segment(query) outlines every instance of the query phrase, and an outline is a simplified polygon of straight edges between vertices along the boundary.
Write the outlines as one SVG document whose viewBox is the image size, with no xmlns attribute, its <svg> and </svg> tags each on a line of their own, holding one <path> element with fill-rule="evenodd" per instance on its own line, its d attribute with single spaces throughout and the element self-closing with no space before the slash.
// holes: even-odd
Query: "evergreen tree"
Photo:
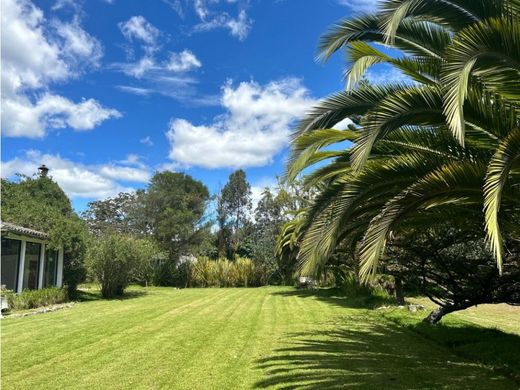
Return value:
<svg viewBox="0 0 520 390">
<path fill-rule="evenodd" d="M 219 246 L 220 254 L 233 258 L 238 250 L 242 240 L 242 230 L 246 225 L 250 218 L 252 205 L 250 184 L 247 181 L 245 172 L 242 170 L 237 170 L 230 175 L 227 183 L 222 190 L 218 200 L 218 210 L 217 208 L 219 227 Z"/>
</svg>

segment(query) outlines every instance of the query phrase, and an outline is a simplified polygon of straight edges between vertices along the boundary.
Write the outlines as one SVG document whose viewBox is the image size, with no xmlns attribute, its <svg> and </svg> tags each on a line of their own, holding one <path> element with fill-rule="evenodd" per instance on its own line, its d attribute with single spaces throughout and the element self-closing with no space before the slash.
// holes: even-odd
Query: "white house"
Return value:
<svg viewBox="0 0 520 390">
<path fill-rule="evenodd" d="M 7 289 L 15 291 L 19 293 L 25 289 L 39 289 L 52 286 L 62 287 L 63 271 L 63 249 L 56 250 L 45 247 L 48 242 L 48 234 L 6 222 L 1 222 L 1 273 L 0 284 Z"/>
</svg>

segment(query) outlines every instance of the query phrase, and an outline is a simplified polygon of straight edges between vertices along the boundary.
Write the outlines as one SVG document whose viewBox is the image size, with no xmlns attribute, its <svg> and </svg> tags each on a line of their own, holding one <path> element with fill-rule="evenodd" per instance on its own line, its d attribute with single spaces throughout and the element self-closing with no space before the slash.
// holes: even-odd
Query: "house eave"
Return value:
<svg viewBox="0 0 520 390">
<path fill-rule="evenodd" d="M 16 239 L 27 238 L 39 240 L 41 242 L 46 242 L 49 238 L 48 234 L 43 232 L 28 228 L 18 225 L 7 222 L 1 221 L 0 224 L 1 235 L 4 237 L 12 238 Z"/>
</svg>

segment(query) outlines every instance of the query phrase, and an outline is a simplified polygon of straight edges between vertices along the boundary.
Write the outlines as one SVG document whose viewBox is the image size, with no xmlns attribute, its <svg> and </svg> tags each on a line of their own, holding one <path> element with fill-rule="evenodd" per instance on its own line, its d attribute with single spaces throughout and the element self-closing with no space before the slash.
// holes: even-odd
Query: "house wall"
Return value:
<svg viewBox="0 0 520 390">
<path fill-rule="evenodd" d="M 38 273 L 37 278 L 37 289 L 41 289 L 43 286 L 44 273 L 45 269 L 46 251 L 46 242 L 40 239 L 21 236 L 11 233 L 2 236 L 13 240 L 17 240 L 21 242 L 18 264 L 18 277 L 16 291 L 18 293 L 22 292 L 23 288 L 25 265 L 27 243 L 36 243 L 40 245 L 40 251 Z M 55 285 L 59 287 L 63 286 L 63 248 L 60 248 L 58 252 L 58 258 L 56 276 L 56 281 Z"/>
</svg>

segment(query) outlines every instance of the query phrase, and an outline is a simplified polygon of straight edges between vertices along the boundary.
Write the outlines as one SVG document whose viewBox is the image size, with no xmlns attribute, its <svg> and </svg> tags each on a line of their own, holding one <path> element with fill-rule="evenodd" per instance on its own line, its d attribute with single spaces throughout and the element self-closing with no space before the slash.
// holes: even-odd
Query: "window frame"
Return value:
<svg viewBox="0 0 520 390">
<path fill-rule="evenodd" d="M 12 291 L 18 292 L 18 288 L 20 271 L 21 253 L 22 245 L 22 240 L 15 238 L 10 237 L 6 236 L 1 236 L 2 240 L 6 240 L 17 241 L 18 243 L 18 249 L 17 251 L 18 255 L 16 260 L 15 275 L 16 273 L 14 284 L 14 288 Z M 1 285 L 1 280 L 0 283 Z"/>
<path fill-rule="evenodd" d="M 42 288 L 52 287 L 56 287 L 58 283 L 57 284 L 58 274 L 59 252 L 59 250 L 46 248 L 45 250 L 43 266 L 43 273 Z M 48 262 L 49 257 L 49 255 L 48 257 L 49 252 L 54 252 L 54 262 L 53 283 L 51 284 L 47 284 L 47 273 L 49 261 Z"/>
<path fill-rule="evenodd" d="M 40 286 L 39 287 L 39 283 L 40 267 L 42 266 L 41 262 L 41 258 L 42 248 L 43 244 L 41 242 L 26 240 L 25 250 L 24 265 L 22 283 L 22 291 L 26 289 L 31 290 L 38 290 Z M 36 276 L 36 288 L 31 288 L 28 286 L 24 287 L 26 276 L 27 278 L 27 284 L 29 284 L 29 273 L 27 257 L 28 245 L 38 245 L 37 263 Z M 27 270 L 27 275 L 25 274 Z"/>
</svg>

